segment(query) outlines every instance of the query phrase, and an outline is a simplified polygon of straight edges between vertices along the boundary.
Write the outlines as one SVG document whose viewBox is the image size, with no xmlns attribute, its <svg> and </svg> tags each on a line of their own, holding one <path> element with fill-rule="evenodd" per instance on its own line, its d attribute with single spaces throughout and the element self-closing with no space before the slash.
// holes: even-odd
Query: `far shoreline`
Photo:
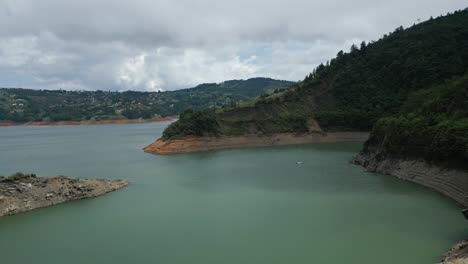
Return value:
<svg viewBox="0 0 468 264">
<path fill-rule="evenodd" d="M 329 133 L 317 132 L 310 132 L 308 133 L 278 133 L 265 135 L 249 134 L 234 136 L 215 136 L 211 137 L 199 136 L 187 136 L 183 138 L 165 140 L 161 138 L 155 141 L 149 145 L 143 148 L 144 152 L 157 155 L 169 155 L 191 153 L 230 149 L 254 148 L 261 147 L 266 147 L 290 145 L 298 145 L 314 143 L 349 142 L 364 142 L 369 136 L 369 132 L 333 132 Z"/>
<path fill-rule="evenodd" d="M 23 122 L 18 122 L 0 121 L 0 127 L 21 126 L 72 126 L 91 125 L 95 125 L 118 124 L 129 124 L 144 123 L 161 122 L 165 122 L 173 120 L 177 118 L 173 116 L 169 116 L 167 117 L 156 118 L 146 119 L 114 119 L 108 120 L 90 121 L 92 120 L 84 121 L 63 121 L 45 122 L 41 121 Z"/>
</svg>

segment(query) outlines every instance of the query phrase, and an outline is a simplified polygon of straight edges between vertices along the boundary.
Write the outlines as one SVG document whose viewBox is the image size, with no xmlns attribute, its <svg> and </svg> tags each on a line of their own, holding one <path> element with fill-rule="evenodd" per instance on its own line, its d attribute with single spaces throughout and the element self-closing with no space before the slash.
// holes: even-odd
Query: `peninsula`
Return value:
<svg viewBox="0 0 468 264">
<path fill-rule="evenodd" d="M 311 132 L 309 133 L 284 133 L 268 135 L 262 135 L 252 134 L 237 136 L 213 136 L 209 137 L 189 136 L 179 139 L 175 139 L 169 140 L 159 139 L 144 148 L 144 152 L 161 155 L 167 155 L 185 153 L 200 152 L 225 149 L 263 147 L 289 145 L 305 144 L 310 143 L 341 142 L 348 142 L 365 141 L 369 134 L 365 132 L 343 132 L 327 133 Z"/>
<path fill-rule="evenodd" d="M 67 202 L 69 201 L 96 197 L 128 186 L 127 182 L 120 180 L 88 179 L 73 179 L 62 176 L 52 177 L 37 177 L 33 174 L 16 173 L 8 177 L 0 177 L 0 217 L 4 216 L 17 214 L 23 212 Z"/>
<path fill-rule="evenodd" d="M 168 126 L 160 139 L 143 150 L 155 154 L 172 154 L 238 147 L 252 147 L 332 141 L 365 140 L 363 131 L 370 131 L 370 135 L 359 154 L 353 161 L 371 171 L 387 174 L 418 183 L 448 196 L 462 206 L 468 207 L 468 53 L 467 45 L 468 26 L 468 10 L 461 10 L 450 14 L 422 22 L 406 29 L 400 27 L 376 41 L 352 46 L 349 52 L 339 51 L 336 57 L 319 66 L 302 81 L 285 90 L 275 92 L 254 101 L 249 105 L 226 110 L 185 111 L 177 121 Z M 446 263 L 466 263 L 466 242 L 460 242 L 451 252 Z"/>
</svg>

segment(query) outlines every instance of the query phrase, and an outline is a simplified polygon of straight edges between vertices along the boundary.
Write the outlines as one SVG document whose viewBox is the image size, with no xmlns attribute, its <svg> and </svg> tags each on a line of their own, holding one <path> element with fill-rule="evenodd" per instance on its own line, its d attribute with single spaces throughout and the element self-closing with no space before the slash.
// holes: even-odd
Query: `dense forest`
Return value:
<svg viewBox="0 0 468 264">
<path fill-rule="evenodd" d="M 457 11 L 456 13 L 423 22 L 408 29 L 398 28 L 393 32 L 385 35 L 377 41 L 368 43 L 363 42 L 358 46 L 353 45 L 348 53 L 338 52 L 336 57 L 318 67 L 291 91 L 285 93 L 284 96 L 268 98 L 258 101 L 256 109 L 258 119 L 276 119 L 275 114 L 267 110 L 277 111 L 282 118 L 302 118 L 304 122 L 310 118 L 316 119 L 325 130 L 370 130 L 375 122 L 380 118 L 398 113 L 399 109 L 409 94 L 416 90 L 423 89 L 442 82 L 455 76 L 463 75 L 468 68 L 468 11 Z"/>
<path fill-rule="evenodd" d="M 163 92 L 136 92 L 132 91 L 122 92 L 87 91 L 39 90 L 4 88 L 0 90 L 0 121 L 24 122 L 35 121 L 74 121 L 120 119 L 131 119 L 160 117 L 177 115 L 186 109 L 223 108 L 234 107 L 238 104 L 252 99 L 261 95 L 288 88 L 294 83 L 286 81 L 282 81 L 265 78 L 253 78 L 246 80 L 232 80 L 217 84 L 213 83 L 200 85 L 194 88 Z"/>
<path fill-rule="evenodd" d="M 163 133 L 163 139 L 172 139 L 190 135 L 201 136 L 216 136 L 221 134 L 221 130 L 214 111 L 209 109 L 207 110 L 194 111 L 190 109 L 180 114 L 178 122 L 174 122 L 165 129 Z"/>
<path fill-rule="evenodd" d="M 431 88 L 417 91 L 410 95 L 401 108 L 399 113 L 391 117 L 383 118 L 378 121 L 365 145 L 365 149 L 372 148 L 384 155 L 389 155 L 393 157 L 414 158 L 423 158 L 431 162 L 454 167 L 468 168 L 468 73 L 462 77 L 453 79 L 445 83 Z"/>
<path fill-rule="evenodd" d="M 390 151 L 404 155 L 442 161 L 457 156 L 458 163 L 463 161 L 467 164 L 468 117 L 467 87 L 466 75 L 462 77 L 468 69 L 468 10 L 463 10 L 423 22 L 406 29 L 400 27 L 378 40 L 352 46 L 349 52 L 340 51 L 335 58 L 319 66 L 301 82 L 289 89 L 260 98 L 252 105 L 218 112 L 215 118 L 219 126 L 219 134 L 229 135 L 251 133 L 263 134 L 287 132 L 309 132 L 311 122 L 316 120 L 324 131 L 369 131 L 375 126 L 371 141 L 380 141 Z M 166 138 L 176 135 L 168 132 Z M 185 126 L 185 133 L 192 131 Z"/>
</svg>

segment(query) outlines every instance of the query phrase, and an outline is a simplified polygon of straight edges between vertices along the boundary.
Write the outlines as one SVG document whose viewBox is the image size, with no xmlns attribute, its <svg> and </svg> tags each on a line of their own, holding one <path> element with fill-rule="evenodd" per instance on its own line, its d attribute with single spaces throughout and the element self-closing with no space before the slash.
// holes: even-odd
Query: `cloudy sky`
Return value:
<svg viewBox="0 0 468 264">
<path fill-rule="evenodd" d="M 259 76 L 297 81 L 301 79 L 317 65 L 332 57 L 341 49 L 347 50 L 352 44 L 375 39 L 401 25 L 408 26 L 414 23 L 468 6 L 466 0 L 282 0 L 81 0 L 0 0 L 0 87 L 17 87 L 77 90 L 171 90 L 193 86 L 205 82 L 219 82 L 230 79 L 242 79 Z"/>
</svg>

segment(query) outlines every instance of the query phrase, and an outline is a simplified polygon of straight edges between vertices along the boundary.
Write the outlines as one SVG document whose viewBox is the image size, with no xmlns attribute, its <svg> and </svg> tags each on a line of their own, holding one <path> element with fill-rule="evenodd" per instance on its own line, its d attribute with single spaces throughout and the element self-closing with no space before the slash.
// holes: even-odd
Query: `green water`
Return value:
<svg viewBox="0 0 468 264">
<path fill-rule="evenodd" d="M 99 198 L 74 202 L 0 219 L 0 263 L 68 264 L 99 263 L 152 263 L 171 264 L 192 263 L 209 264 L 250 263 L 254 264 L 291 263 L 354 263 L 358 264 L 437 263 L 440 255 L 456 241 L 468 237 L 468 228 L 456 205 L 446 198 L 418 186 L 389 177 L 363 172 L 362 168 L 346 162 L 360 149 L 360 143 L 318 144 L 272 148 L 218 151 L 209 153 L 168 156 L 156 156 L 143 153 L 141 148 L 159 136 L 166 123 L 64 127 L 14 127 L 0 128 L 0 173 L 7 174 L 18 171 L 35 172 L 40 175 L 64 175 L 81 178 L 124 179 L 132 183 L 128 188 Z"/>
</svg>

